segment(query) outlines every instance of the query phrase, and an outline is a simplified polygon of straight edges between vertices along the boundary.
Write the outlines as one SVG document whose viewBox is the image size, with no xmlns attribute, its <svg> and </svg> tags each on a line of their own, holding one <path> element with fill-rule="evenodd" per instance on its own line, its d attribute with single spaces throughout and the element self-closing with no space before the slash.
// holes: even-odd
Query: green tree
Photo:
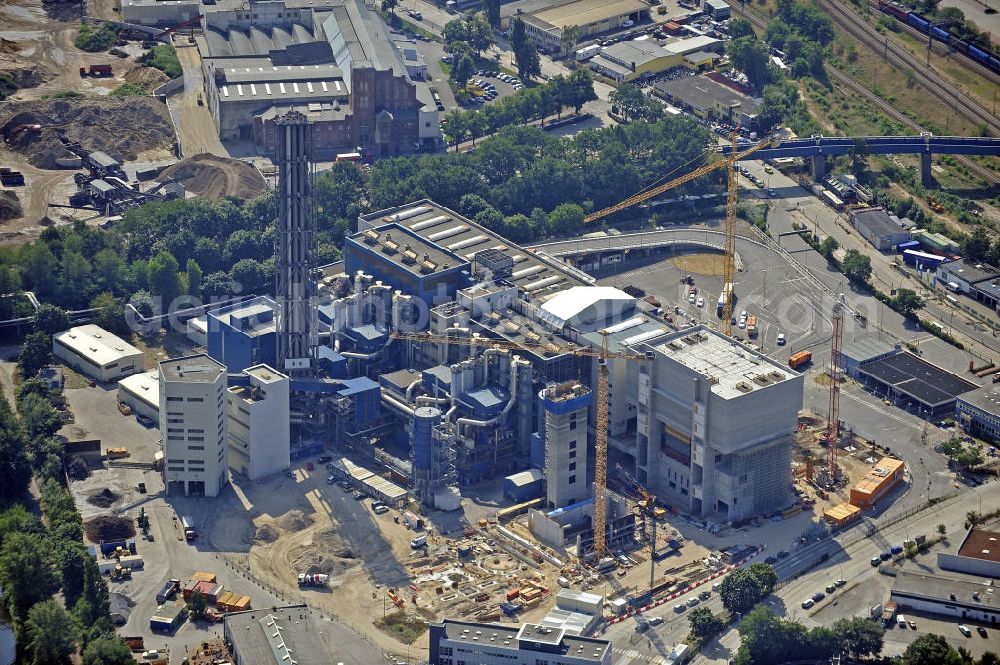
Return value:
<svg viewBox="0 0 1000 665">
<path fill-rule="evenodd" d="M 52 436 L 61 428 L 62 422 L 57 412 L 47 399 L 37 394 L 30 394 L 25 396 L 18 406 L 23 426 L 27 435 L 31 438 Z"/>
<path fill-rule="evenodd" d="M 82 657 L 83 665 L 134 665 L 135 660 L 129 647 L 117 636 L 100 637 L 89 642 L 83 652 Z"/>
<path fill-rule="evenodd" d="M 577 69 L 566 79 L 566 83 L 562 91 L 564 95 L 563 101 L 565 105 L 573 107 L 576 114 L 580 114 L 582 106 L 586 103 L 597 99 L 597 95 L 594 89 L 593 78 L 589 70 L 583 69 Z"/>
<path fill-rule="evenodd" d="M 565 26 L 560 37 L 561 50 L 564 55 L 569 55 L 573 53 L 581 36 L 581 30 L 580 25 L 574 25 Z"/>
<path fill-rule="evenodd" d="M 724 579 L 720 587 L 719 594 L 725 608 L 732 613 L 745 613 L 772 592 L 778 578 L 769 564 L 753 564 L 747 568 L 741 568 L 733 571 Z"/>
<path fill-rule="evenodd" d="M 180 279 L 178 274 L 179 268 L 178 262 L 170 252 L 163 250 L 150 260 L 147 267 L 147 280 L 152 294 L 159 297 L 164 311 L 168 308 L 173 300 L 181 294 L 181 288 Z"/>
<path fill-rule="evenodd" d="M 24 288 L 33 291 L 41 298 L 54 294 L 58 285 L 57 280 L 59 263 L 47 243 L 39 241 L 21 248 L 18 255 L 20 272 Z"/>
<path fill-rule="evenodd" d="M 617 107 L 619 112 L 626 122 L 636 119 L 641 118 L 644 110 L 646 108 L 647 100 L 641 89 L 636 85 L 630 83 L 626 83 L 621 85 L 611 93 L 609 100 Z"/>
<path fill-rule="evenodd" d="M 54 305 L 46 303 L 41 303 L 32 318 L 32 325 L 34 330 L 42 332 L 48 335 L 52 335 L 67 330 L 70 326 L 69 320 L 65 311 Z"/>
<path fill-rule="evenodd" d="M 970 235 L 968 235 L 962 243 L 963 255 L 967 260 L 974 261 L 980 261 L 985 259 L 990 251 L 991 247 L 991 243 L 990 234 L 984 226 L 977 226 Z"/>
<path fill-rule="evenodd" d="M 18 420 L 5 397 L 0 393 L 0 498 L 7 501 L 21 497 L 27 488 L 31 476 L 31 469 L 26 455 L 24 433 Z"/>
<path fill-rule="evenodd" d="M 398 5 L 398 0 L 381 0 L 381 9 L 383 12 L 387 12 L 394 15 L 395 9 Z"/>
<path fill-rule="evenodd" d="M 27 641 L 26 650 L 31 656 L 31 662 L 35 665 L 56 665 L 69 662 L 69 658 L 76 650 L 81 631 L 79 626 L 71 615 L 54 600 L 48 599 L 31 606 L 25 626 Z"/>
<path fill-rule="evenodd" d="M 91 308 L 97 309 L 93 320 L 95 324 L 112 333 L 127 339 L 130 333 L 125 316 L 125 310 L 120 300 L 108 291 L 95 296 L 90 304 Z"/>
<path fill-rule="evenodd" d="M 25 337 L 18 360 L 18 366 L 23 378 L 30 378 L 35 376 L 39 370 L 51 362 L 52 357 L 50 336 L 43 332 L 32 332 Z"/>
<path fill-rule="evenodd" d="M 484 13 L 478 12 L 470 18 L 466 20 L 466 33 L 468 42 L 478 58 L 482 53 L 490 48 L 494 42 L 494 31 L 488 19 Z"/>
<path fill-rule="evenodd" d="M 60 263 L 60 271 L 58 291 L 60 302 L 72 308 L 81 307 L 89 301 L 88 295 L 93 287 L 92 267 L 89 262 L 81 253 L 74 251 L 64 251 Z"/>
<path fill-rule="evenodd" d="M 860 284 L 867 284 L 871 276 L 872 271 L 870 258 L 866 255 L 860 253 L 858 250 L 850 249 L 846 253 L 841 265 L 842 272 L 851 280 Z"/>
<path fill-rule="evenodd" d="M 728 29 L 729 37 L 732 40 L 738 39 L 744 37 L 755 37 L 755 33 L 752 24 L 746 19 L 737 17 L 730 20 Z"/>
<path fill-rule="evenodd" d="M 106 619 L 110 613 L 110 602 L 108 588 L 95 560 L 91 557 L 87 557 L 84 563 L 81 594 L 75 604 L 74 611 L 82 625 L 91 626 L 99 622 L 102 618 Z"/>
<path fill-rule="evenodd" d="M 939 535 L 944 536 L 946 535 L 946 531 L 947 531 L 945 524 L 942 523 L 937 525 L 936 529 Z"/>
<path fill-rule="evenodd" d="M 484 8 L 487 19 L 490 25 L 495 29 L 500 27 L 501 9 L 501 4 L 502 0 L 484 0 Z"/>
<path fill-rule="evenodd" d="M 839 247 L 839 242 L 832 236 L 827 236 L 820 244 L 820 253 L 829 260 L 832 259 L 834 254 Z"/>
<path fill-rule="evenodd" d="M 62 542 L 55 547 L 55 554 L 56 564 L 62 584 L 62 590 L 65 601 L 67 607 L 72 607 L 81 596 L 84 585 L 85 567 L 89 554 L 82 543 L 76 542 Z"/>
<path fill-rule="evenodd" d="M 863 137 L 858 137 L 854 139 L 854 144 L 850 150 L 849 155 L 852 165 L 852 172 L 856 177 L 860 178 L 864 175 L 866 168 L 866 159 L 870 156 L 871 152 L 870 147 L 867 142 Z"/>
<path fill-rule="evenodd" d="M 235 264 L 230 271 L 230 275 L 234 283 L 241 285 L 243 293 L 261 293 L 266 287 L 266 282 L 267 276 L 263 265 L 258 261 L 251 259 L 243 259 Z"/>
<path fill-rule="evenodd" d="M 582 207 L 574 203 L 564 203 L 556 207 L 549 216 L 549 221 L 552 233 L 556 235 L 566 235 L 578 232 L 582 226 L 584 218 L 584 211 Z"/>
<path fill-rule="evenodd" d="M 33 606 L 50 597 L 59 587 L 58 580 L 53 570 L 51 559 L 51 550 L 45 541 L 32 534 L 14 533 L 6 537 L 0 550 L 0 576 L 5 594 L 8 611 L 16 626 L 28 619 L 28 610 Z"/>
<path fill-rule="evenodd" d="M 976 446 L 969 445 L 962 448 L 953 458 L 956 463 L 962 468 L 968 470 L 982 463 L 983 459 L 980 449 Z"/>
<path fill-rule="evenodd" d="M 111 248 L 103 248 L 93 256 L 92 275 L 96 288 L 101 291 L 121 293 L 126 281 L 127 266 L 119 254 Z"/>
<path fill-rule="evenodd" d="M 207 608 L 207 603 L 203 594 L 199 591 L 195 591 L 191 596 L 188 602 L 188 608 L 193 618 L 201 618 L 204 614 Z"/>
<path fill-rule="evenodd" d="M 457 51 L 454 56 L 450 73 L 450 78 L 460 90 L 465 90 L 468 81 L 475 71 L 475 61 L 472 55 L 471 50 L 464 42 L 459 42 L 466 47 Z"/>
<path fill-rule="evenodd" d="M 720 617 L 716 615 L 707 607 L 700 607 L 693 610 L 688 616 L 691 633 L 700 640 L 709 640 L 725 628 L 725 621 Z"/>
<path fill-rule="evenodd" d="M 540 74 L 540 61 L 536 45 L 527 35 L 523 20 L 519 17 L 515 17 L 511 30 L 511 44 L 519 75 L 523 80 L 527 81 Z"/>
<path fill-rule="evenodd" d="M 871 620 L 861 617 L 842 618 L 835 622 L 832 629 L 840 646 L 840 651 L 854 658 L 865 658 L 878 655 L 882 649 L 885 630 L 881 625 Z"/>
<path fill-rule="evenodd" d="M 935 634 L 922 634 L 911 643 L 904 652 L 902 658 L 903 665 L 962 665 L 962 660 L 957 652 L 951 648 L 944 638 Z"/>
<path fill-rule="evenodd" d="M 893 308 L 907 318 L 913 318 L 917 310 L 922 308 L 925 304 L 924 300 L 912 289 L 900 288 L 893 299 Z"/>
<path fill-rule="evenodd" d="M 747 36 L 732 40 L 727 45 L 727 53 L 734 66 L 746 75 L 752 89 L 759 93 L 776 78 L 767 46 L 754 37 Z"/>
<path fill-rule="evenodd" d="M 203 277 L 203 273 L 201 268 L 193 258 L 189 258 L 186 263 L 186 290 L 188 294 L 196 298 L 200 297 Z"/>
</svg>

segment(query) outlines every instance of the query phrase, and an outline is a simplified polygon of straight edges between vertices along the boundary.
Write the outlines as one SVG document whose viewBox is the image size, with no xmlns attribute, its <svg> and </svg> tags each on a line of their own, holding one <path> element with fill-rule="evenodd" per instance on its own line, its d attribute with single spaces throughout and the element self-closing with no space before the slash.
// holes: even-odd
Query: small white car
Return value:
<svg viewBox="0 0 1000 665">
<path fill-rule="evenodd" d="M 696 306 L 700 308 L 704 306 L 704 297 L 700 296 L 699 295 L 696 302 Z"/>
<path fill-rule="evenodd" d="M 691 293 L 688 297 L 688 302 L 692 304 L 696 303 L 697 298 L 695 294 Z"/>
<path fill-rule="evenodd" d="M 777 337 L 777 343 L 780 347 L 781 346 L 785 345 L 787 340 L 785 333 L 779 333 Z"/>
<path fill-rule="evenodd" d="M 808 609 L 812 607 L 815 603 L 812 598 L 806 598 L 808 599 L 803 600 L 801 604 L 802 608 L 804 609 Z"/>
<path fill-rule="evenodd" d="M 958 627 L 958 628 L 963 635 L 963 636 L 967 637 L 971 637 L 971 630 L 966 625 L 962 624 L 961 623 Z"/>
</svg>

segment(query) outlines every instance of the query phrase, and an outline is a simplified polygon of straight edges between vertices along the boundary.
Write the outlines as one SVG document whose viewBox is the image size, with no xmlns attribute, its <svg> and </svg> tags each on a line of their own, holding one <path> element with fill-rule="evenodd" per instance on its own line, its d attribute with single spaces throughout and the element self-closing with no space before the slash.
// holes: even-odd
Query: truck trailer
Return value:
<svg viewBox="0 0 1000 665">
<path fill-rule="evenodd" d="M 181 516 L 181 523 L 186 541 L 191 541 L 197 539 L 197 533 L 194 526 L 194 521 L 192 517 L 188 516 Z"/>
</svg>

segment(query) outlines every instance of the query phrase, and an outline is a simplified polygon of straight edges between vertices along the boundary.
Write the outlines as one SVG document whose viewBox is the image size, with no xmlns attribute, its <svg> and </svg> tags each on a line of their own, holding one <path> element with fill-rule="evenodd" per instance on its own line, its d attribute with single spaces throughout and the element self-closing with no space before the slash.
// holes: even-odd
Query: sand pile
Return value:
<svg viewBox="0 0 1000 665">
<path fill-rule="evenodd" d="M 357 566 L 359 562 L 351 549 L 344 546 L 342 541 L 335 529 L 327 529 L 315 534 L 311 543 L 305 546 L 291 564 L 293 569 L 309 573 L 322 573 L 335 576 L 345 573 Z"/>
<path fill-rule="evenodd" d="M 106 516 L 100 516 L 84 522 L 84 531 L 88 538 L 93 542 L 120 540 L 135 537 L 135 528 L 132 520 L 126 517 Z"/>
<path fill-rule="evenodd" d="M 22 216 L 22 208 L 16 192 L 9 190 L 4 190 L 0 192 L 0 221 L 18 218 Z"/>
<path fill-rule="evenodd" d="M 200 154 L 168 167 L 161 172 L 159 179 L 172 178 L 180 180 L 189 191 L 208 198 L 217 199 L 227 195 L 245 200 L 253 198 L 265 190 L 266 184 L 263 178 L 254 166 L 243 161 L 206 154 Z"/>
<path fill-rule="evenodd" d="M 253 542 L 260 544 L 267 544 L 275 542 L 278 537 L 278 532 L 268 523 L 257 528 L 253 536 Z"/>
<path fill-rule="evenodd" d="M 0 106 L 0 129 L 5 131 L 21 124 L 39 124 L 43 127 L 39 133 L 22 132 L 8 147 L 26 155 L 30 163 L 40 168 L 54 169 L 59 168 L 55 160 L 68 154 L 60 139 L 60 135 L 79 143 L 87 150 L 105 152 L 118 159 L 134 160 L 140 152 L 170 146 L 175 140 L 175 134 L 165 105 L 153 98 L 131 97 L 121 99 L 88 97 L 34 101 L 12 102 Z"/>
<path fill-rule="evenodd" d="M 108 488 L 104 488 L 87 496 L 87 502 L 98 507 L 107 508 L 114 504 L 120 497 L 119 495 Z"/>
<path fill-rule="evenodd" d="M 295 532 L 303 530 L 313 524 L 314 521 L 311 515 L 307 515 L 300 510 L 295 509 L 288 512 L 276 520 L 277 526 L 283 530 L 290 532 Z"/>
<path fill-rule="evenodd" d="M 138 66 L 128 71 L 123 77 L 125 82 L 142 86 L 148 89 L 151 89 L 169 80 L 168 76 L 160 70 L 152 67 Z"/>
</svg>

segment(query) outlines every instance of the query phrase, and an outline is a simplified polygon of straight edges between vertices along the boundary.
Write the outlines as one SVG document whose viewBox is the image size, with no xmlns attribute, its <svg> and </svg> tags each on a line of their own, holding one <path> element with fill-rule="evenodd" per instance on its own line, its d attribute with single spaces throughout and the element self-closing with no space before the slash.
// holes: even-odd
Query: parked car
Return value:
<svg viewBox="0 0 1000 665">
<path fill-rule="evenodd" d="M 982 626 L 978 626 L 977 629 L 978 634 L 983 638 L 987 638 L 988 636 L 988 632 L 986 628 Z"/>
<path fill-rule="evenodd" d="M 825 598 L 825 594 L 822 592 L 817 591 L 819 592 L 814 593 L 812 597 L 815 602 L 819 602 Z"/>
<path fill-rule="evenodd" d="M 649 625 L 654 627 L 662 624 L 664 621 L 663 617 L 653 617 L 649 619 Z"/>
<path fill-rule="evenodd" d="M 699 598 L 695 597 L 691 597 L 687 602 L 688 607 L 693 607 L 697 606 L 700 602 Z"/>
<path fill-rule="evenodd" d="M 769 556 L 763 561 L 767 564 L 772 565 L 776 563 L 777 563 L 778 559 L 773 556 Z"/>
<path fill-rule="evenodd" d="M 967 626 L 963 624 L 959 624 L 958 628 L 961 633 L 966 637 L 970 637 L 971 635 L 971 631 Z"/>
<path fill-rule="evenodd" d="M 327 484 L 334 484 L 338 481 L 337 480 L 335 476 L 332 475 L 327 478 Z"/>
<path fill-rule="evenodd" d="M 683 603 L 677 603 L 679 604 L 675 604 L 673 609 L 677 613 L 683 613 L 687 608 L 687 606 Z"/>
<path fill-rule="evenodd" d="M 698 596 L 701 600 L 706 600 L 710 598 L 711 596 L 711 591 L 706 589 L 706 590 L 701 591 Z"/>
<path fill-rule="evenodd" d="M 804 609 L 808 609 L 812 607 L 815 603 L 812 598 L 808 598 L 804 600 L 803 600 L 801 604 L 802 608 Z"/>
<path fill-rule="evenodd" d="M 779 551 L 777 555 L 778 559 L 784 559 L 791 555 L 790 554 L 790 553 L 786 551 L 782 550 L 783 551 Z"/>
<path fill-rule="evenodd" d="M 781 346 L 785 345 L 785 344 L 787 340 L 785 333 L 779 333 L 777 337 L 777 345 Z"/>
<path fill-rule="evenodd" d="M 703 296 L 699 296 L 696 302 L 696 306 L 700 308 L 704 306 L 704 298 Z"/>
</svg>

